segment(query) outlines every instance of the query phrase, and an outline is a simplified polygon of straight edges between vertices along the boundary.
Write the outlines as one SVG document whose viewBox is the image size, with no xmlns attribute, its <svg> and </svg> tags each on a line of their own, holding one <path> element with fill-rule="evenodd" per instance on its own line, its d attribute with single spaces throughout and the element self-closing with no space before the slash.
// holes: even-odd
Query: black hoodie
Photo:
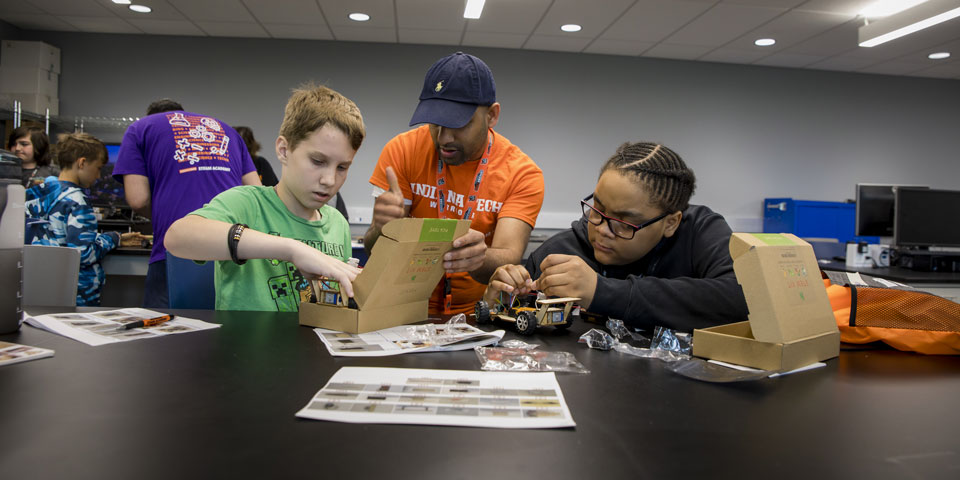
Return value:
<svg viewBox="0 0 960 480">
<path fill-rule="evenodd" d="M 572 223 L 572 229 L 554 235 L 530 255 L 525 266 L 535 280 L 541 275 L 540 264 L 550 254 L 578 255 L 600 275 L 589 312 L 624 320 L 627 325 L 649 330 L 658 325 L 682 331 L 747 320 L 747 309 L 742 290 L 736 279 L 729 251 L 730 228 L 722 216 L 703 206 L 691 205 L 683 214 L 680 226 L 672 237 L 665 238 L 644 257 L 631 264 L 610 266 L 598 264 L 588 238 L 586 218 Z"/>
</svg>

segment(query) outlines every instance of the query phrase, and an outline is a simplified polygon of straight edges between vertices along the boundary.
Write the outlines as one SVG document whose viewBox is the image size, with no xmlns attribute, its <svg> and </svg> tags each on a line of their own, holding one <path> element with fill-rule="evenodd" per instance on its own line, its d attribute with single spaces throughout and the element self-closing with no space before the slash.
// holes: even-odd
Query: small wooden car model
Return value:
<svg viewBox="0 0 960 480">
<path fill-rule="evenodd" d="M 575 297 L 547 298 L 535 292 L 526 295 L 516 296 L 510 296 L 507 302 L 503 302 L 503 295 L 491 305 L 482 299 L 475 304 L 475 315 L 477 324 L 484 324 L 496 319 L 515 323 L 516 332 L 526 335 L 532 334 L 539 326 L 553 326 L 560 329 L 568 328 L 572 323 L 572 314 L 574 310 L 574 303 L 582 299 Z"/>
</svg>

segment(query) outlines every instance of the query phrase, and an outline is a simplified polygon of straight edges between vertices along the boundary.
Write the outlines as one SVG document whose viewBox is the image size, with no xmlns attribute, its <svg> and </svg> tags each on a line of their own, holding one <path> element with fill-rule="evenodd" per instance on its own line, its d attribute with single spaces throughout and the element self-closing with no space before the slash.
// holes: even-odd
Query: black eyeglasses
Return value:
<svg viewBox="0 0 960 480">
<path fill-rule="evenodd" d="M 628 240 L 634 239 L 636 232 L 657 222 L 669 215 L 669 212 L 664 213 L 650 220 L 638 225 L 608 216 L 598 210 L 590 204 L 586 202 L 594 197 L 592 194 L 581 200 L 582 210 L 584 215 L 591 224 L 599 226 L 606 220 L 610 229 L 615 236 Z"/>
</svg>

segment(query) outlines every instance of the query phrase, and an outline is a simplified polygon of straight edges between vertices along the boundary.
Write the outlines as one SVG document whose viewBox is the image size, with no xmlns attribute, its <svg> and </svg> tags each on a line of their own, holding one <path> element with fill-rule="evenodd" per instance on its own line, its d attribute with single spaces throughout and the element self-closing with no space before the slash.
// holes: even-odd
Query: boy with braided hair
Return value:
<svg viewBox="0 0 960 480">
<path fill-rule="evenodd" d="M 501 292 L 522 294 L 536 288 L 550 296 L 581 297 L 580 305 L 594 313 L 624 320 L 628 326 L 645 329 L 660 326 L 684 331 L 743 320 L 747 317 L 747 307 L 734 273 L 728 247 L 731 230 L 723 217 L 705 206 L 688 205 L 695 188 L 695 175 L 675 152 L 659 143 L 624 143 L 604 165 L 594 192 L 580 202 L 583 215 L 569 230 L 555 235 L 532 253 L 525 265 L 505 265 L 494 273 L 483 298 L 490 302 Z"/>
</svg>

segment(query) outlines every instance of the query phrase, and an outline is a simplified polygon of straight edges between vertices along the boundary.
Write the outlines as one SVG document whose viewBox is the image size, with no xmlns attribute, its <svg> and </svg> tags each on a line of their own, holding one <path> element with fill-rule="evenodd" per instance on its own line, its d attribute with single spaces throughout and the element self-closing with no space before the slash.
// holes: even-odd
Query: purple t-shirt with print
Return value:
<svg viewBox="0 0 960 480">
<path fill-rule="evenodd" d="M 121 184 L 126 173 L 148 176 L 151 193 L 151 216 L 154 240 L 150 263 L 165 259 L 166 252 L 163 243 L 165 233 L 174 221 L 203 206 L 219 193 L 239 185 L 244 174 L 255 171 L 255 167 L 243 141 L 234 129 L 213 117 L 182 111 L 170 111 L 144 117 L 129 126 L 124 135 L 113 175 Z"/>
</svg>

